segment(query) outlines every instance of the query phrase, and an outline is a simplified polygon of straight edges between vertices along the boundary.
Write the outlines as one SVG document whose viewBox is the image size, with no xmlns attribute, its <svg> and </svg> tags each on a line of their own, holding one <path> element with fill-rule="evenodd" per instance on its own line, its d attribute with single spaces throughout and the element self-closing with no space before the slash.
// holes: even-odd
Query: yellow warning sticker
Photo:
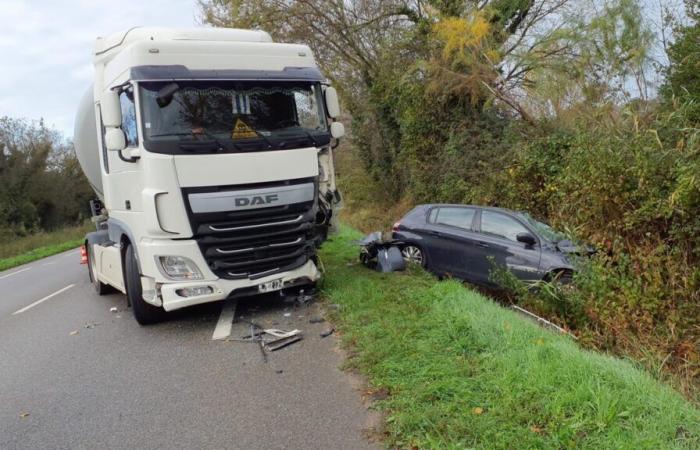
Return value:
<svg viewBox="0 0 700 450">
<path fill-rule="evenodd" d="M 257 137 L 257 133 L 248 125 L 244 121 L 239 118 L 236 122 L 232 131 L 231 138 L 234 139 L 238 139 L 253 138 Z"/>
</svg>

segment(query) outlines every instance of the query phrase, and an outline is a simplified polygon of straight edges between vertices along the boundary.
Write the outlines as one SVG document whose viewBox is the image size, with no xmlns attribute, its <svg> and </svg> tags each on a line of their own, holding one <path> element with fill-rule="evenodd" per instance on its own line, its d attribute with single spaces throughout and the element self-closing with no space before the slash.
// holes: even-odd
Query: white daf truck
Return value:
<svg viewBox="0 0 700 450">
<path fill-rule="evenodd" d="M 335 206 L 340 200 L 335 184 L 332 150 L 344 132 L 339 116 L 338 95 L 318 70 L 310 48 L 304 45 L 274 43 L 267 32 L 213 28 L 181 29 L 135 28 L 96 40 L 94 51 L 94 83 L 81 101 L 76 118 L 74 138 L 78 161 L 100 200 L 92 203 L 97 231 L 86 235 L 84 254 L 94 288 L 101 295 L 109 285 L 126 294 L 137 322 L 147 324 L 161 320 L 166 312 L 196 304 L 273 291 L 288 292 L 314 284 L 321 276 L 315 252 L 328 233 Z"/>
</svg>

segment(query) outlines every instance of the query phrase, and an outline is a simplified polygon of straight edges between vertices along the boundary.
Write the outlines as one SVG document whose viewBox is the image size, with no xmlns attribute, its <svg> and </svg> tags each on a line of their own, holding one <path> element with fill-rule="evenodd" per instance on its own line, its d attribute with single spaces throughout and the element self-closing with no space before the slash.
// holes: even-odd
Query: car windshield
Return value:
<svg viewBox="0 0 700 450">
<path fill-rule="evenodd" d="M 145 141 L 161 151 L 165 148 L 183 148 L 181 144 L 191 142 L 213 141 L 222 147 L 233 150 L 261 150 L 324 145 L 330 140 L 323 105 L 320 83 L 300 82 L 189 81 L 172 82 L 145 82 L 140 84 L 143 126 Z"/>
<path fill-rule="evenodd" d="M 521 212 L 523 213 L 518 213 L 518 216 L 527 222 L 531 227 L 535 229 L 538 234 L 551 242 L 556 243 L 560 241 L 568 238 L 566 235 L 553 229 L 553 228 L 546 224 L 535 219 L 527 213 Z"/>
</svg>

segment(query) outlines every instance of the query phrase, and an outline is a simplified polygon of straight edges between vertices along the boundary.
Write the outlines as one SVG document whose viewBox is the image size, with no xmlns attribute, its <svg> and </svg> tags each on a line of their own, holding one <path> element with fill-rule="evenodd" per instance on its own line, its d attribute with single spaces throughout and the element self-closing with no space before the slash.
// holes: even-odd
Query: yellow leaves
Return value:
<svg viewBox="0 0 700 450">
<path fill-rule="evenodd" d="M 483 414 L 484 411 L 483 408 L 479 407 L 474 407 L 472 411 L 474 415 L 479 415 Z"/>
<path fill-rule="evenodd" d="M 457 17 L 450 17 L 437 22 L 433 27 L 433 31 L 438 39 L 444 43 L 442 54 L 445 59 L 450 59 L 469 50 L 483 46 L 485 40 L 491 32 L 491 25 L 486 19 L 483 12 L 478 11 L 465 18 Z M 498 54 L 497 50 L 488 50 L 496 60 Z"/>
</svg>

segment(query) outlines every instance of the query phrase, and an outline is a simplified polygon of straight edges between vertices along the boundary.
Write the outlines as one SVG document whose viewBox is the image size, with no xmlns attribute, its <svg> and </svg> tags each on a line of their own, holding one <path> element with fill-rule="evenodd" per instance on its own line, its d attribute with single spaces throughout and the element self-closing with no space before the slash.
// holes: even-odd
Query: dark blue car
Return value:
<svg viewBox="0 0 700 450">
<path fill-rule="evenodd" d="M 393 238 L 402 242 L 401 246 L 402 254 L 407 261 L 419 264 L 439 275 L 447 275 L 484 285 L 493 284 L 489 276 L 495 264 L 509 270 L 523 281 L 551 280 L 570 281 L 574 270 L 569 258 L 572 253 L 579 253 L 577 247 L 564 235 L 525 213 L 499 208 L 450 204 L 418 205 L 393 226 Z"/>
</svg>

